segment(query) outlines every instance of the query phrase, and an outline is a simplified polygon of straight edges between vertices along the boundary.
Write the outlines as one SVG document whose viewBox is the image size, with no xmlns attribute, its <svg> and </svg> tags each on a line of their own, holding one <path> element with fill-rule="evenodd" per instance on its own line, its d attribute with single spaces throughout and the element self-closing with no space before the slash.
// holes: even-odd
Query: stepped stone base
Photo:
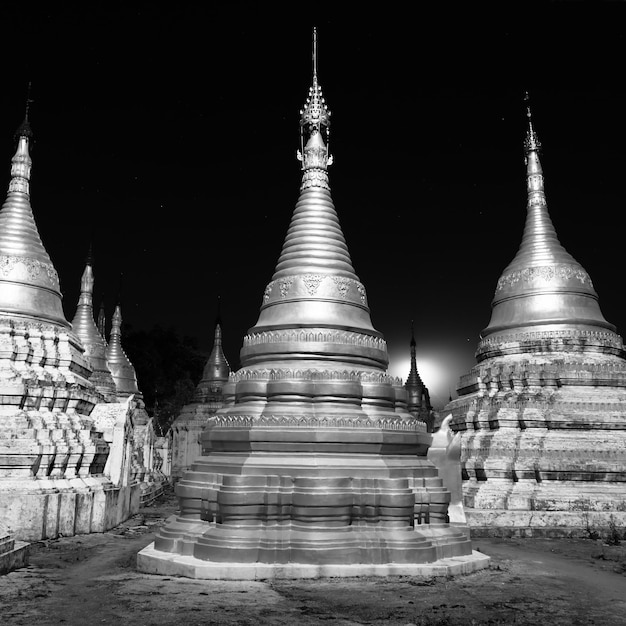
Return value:
<svg viewBox="0 0 626 626">
<path fill-rule="evenodd" d="M 137 559 L 137 567 L 139 571 L 151 574 L 186 577 L 195 579 L 216 580 L 265 580 L 288 579 L 312 579 L 338 577 L 395 576 L 408 576 L 430 578 L 468 574 L 489 567 L 490 557 L 474 550 L 468 555 L 444 558 L 431 563 L 331 564 L 285 563 L 226 563 L 205 561 L 194 557 L 156 551 L 153 543 L 139 552 Z"/>
<path fill-rule="evenodd" d="M 470 526 L 472 538 L 483 537 L 522 538 L 542 537 L 551 538 L 590 538 L 594 532 L 601 536 L 610 531 L 609 523 L 611 519 L 618 530 L 624 531 L 626 527 L 626 512 L 618 512 L 610 513 L 590 511 L 526 511 L 504 510 L 479 510 L 466 508 L 465 512 Z"/>
<path fill-rule="evenodd" d="M 105 531 L 115 527 L 138 511 L 140 503 L 140 486 L 135 484 L 119 488 L 98 484 L 97 479 L 50 480 L 24 481 L 24 485 L 20 486 L 3 484 L 0 480 L 0 514 L 4 527 L 18 539 L 25 541 L 33 541 Z"/>
<path fill-rule="evenodd" d="M 28 562 L 29 544 L 25 542 L 16 541 L 11 535 L 0 536 L 0 575 L 5 574 L 16 569 L 26 566 Z"/>
<path fill-rule="evenodd" d="M 626 515 L 626 362 L 623 358 L 608 354 L 550 352 L 494 357 L 478 364 L 461 380 L 458 398 L 448 404 L 445 410 L 453 414 L 451 426 L 461 437 L 464 505 L 474 536 L 589 536 L 589 528 L 604 534 L 612 523 L 623 529 Z"/>
</svg>

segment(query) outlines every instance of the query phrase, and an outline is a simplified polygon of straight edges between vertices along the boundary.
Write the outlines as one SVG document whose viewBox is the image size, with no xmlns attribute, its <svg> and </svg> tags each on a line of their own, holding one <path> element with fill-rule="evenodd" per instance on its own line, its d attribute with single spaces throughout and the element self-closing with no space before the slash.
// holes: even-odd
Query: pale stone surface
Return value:
<svg viewBox="0 0 626 626">
<path fill-rule="evenodd" d="M 448 509 L 448 516 L 451 523 L 465 524 L 467 520 L 464 512 L 461 472 L 461 437 L 459 433 L 454 433 L 450 426 L 452 415 L 448 415 L 443 421 L 438 430 L 434 433 L 432 442 L 426 457 L 436 466 L 446 488 L 450 491 L 451 497 Z"/>
<path fill-rule="evenodd" d="M 332 564 L 326 565 L 293 563 L 279 564 L 257 563 L 217 563 L 175 554 L 164 554 L 154 548 L 153 542 L 137 554 L 137 568 L 145 573 L 201 579 L 226 580 L 309 579 L 332 577 L 381 576 L 410 576 L 431 577 L 467 574 L 489 567 L 490 559 L 487 555 L 474 551 L 469 555 L 440 559 L 433 563 L 406 564 L 402 563 L 366 564 Z"/>
<path fill-rule="evenodd" d="M 502 533 L 507 535 L 512 527 L 526 534 L 585 535 L 586 521 L 591 513 L 596 528 L 606 529 L 612 520 L 622 520 L 626 511 L 626 361 L 611 355 L 573 355 L 554 353 L 550 355 L 512 355 L 490 359 L 479 364 L 461 382 L 467 391 L 445 408 L 454 414 L 453 427 L 462 436 L 462 455 L 464 500 L 474 534 L 494 534 L 493 524 L 502 525 Z"/>
<path fill-rule="evenodd" d="M 4 534 L 0 531 L 0 575 L 2 575 L 24 566 L 28 563 L 29 545 L 27 542 L 15 541 L 12 535 Z"/>
</svg>

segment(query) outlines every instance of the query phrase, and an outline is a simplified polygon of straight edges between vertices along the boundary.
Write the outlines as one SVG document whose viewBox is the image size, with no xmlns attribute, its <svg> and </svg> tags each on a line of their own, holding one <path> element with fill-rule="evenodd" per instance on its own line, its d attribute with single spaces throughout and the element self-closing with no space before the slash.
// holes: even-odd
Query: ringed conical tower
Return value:
<svg viewBox="0 0 626 626">
<path fill-rule="evenodd" d="M 257 323 L 247 332 L 241 351 L 241 368 L 229 377 L 235 400 L 212 417 L 202 436 L 203 455 L 175 486 L 182 512 L 159 531 L 154 544 L 138 553 L 138 566 L 142 571 L 204 578 L 309 577 L 339 575 L 379 575 L 433 571 L 428 564 L 440 564 L 448 574 L 456 571 L 450 558 L 467 572 L 487 562 L 471 551 L 467 526 L 448 524 L 447 511 L 450 494 L 426 455 L 431 439 L 423 423 L 407 413 L 407 395 L 401 381 L 386 374 L 388 358 L 384 338 L 372 325 L 365 289 L 354 270 L 331 195 L 328 173 L 330 114 L 318 82 L 314 36 L 313 81 L 300 119 L 302 176 L 300 193 L 274 273 L 264 292 Z"/>
<path fill-rule="evenodd" d="M 212 349 L 204 367 L 202 377 L 196 388 L 192 402 L 184 406 L 172 425 L 173 436 L 172 443 L 172 479 L 177 480 L 190 468 L 193 461 L 200 457 L 202 451 L 200 439 L 202 431 L 207 424 L 210 417 L 214 416 L 227 400 L 224 392 L 228 382 L 231 369 L 223 350 L 222 341 L 222 324 L 219 312 L 214 325 L 214 339 Z"/>
<path fill-rule="evenodd" d="M 117 391 L 118 398 L 126 398 L 133 395 L 140 399 L 144 399 L 139 390 L 135 369 L 124 350 L 122 346 L 121 336 L 122 334 L 121 328 L 122 322 L 121 307 L 119 303 L 115 307 L 111 322 L 111 328 L 108 343 L 105 350 L 108 368 L 110 369 Z"/>
<path fill-rule="evenodd" d="M 466 510 L 473 534 L 586 534 L 590 524 L 599 528 L 608 526 L 610 518 L 626 523 L 626 361 L 622 339 L 600 311 L 597 293 L 587 272 L 561 245 L 548 212 L 540 157 L 540 145 L 528 107 L 528 130 L 525 142 L 528 199 L 526 223 L 519 251 L 498 279 L 489 325 L 483 330 L 476 354 L 477 364 L 459 383 L 458 397 L 443 410 L 453 413 L 452 428 L 462 434 L 462 459 Z"/>
<path fill-rule="evenodd" d="M 90 380 L 103 395 L 105 402 L 113 402 L 117 400 L 116 386 L 107 362 L 106 347 L 106 342 L 95 323 L 93 308 L 93 296 L 94 278 L 91 246 L 81 279 L 80 295 L 74 318 L 72 322 L 72 327 L 80 339 L 85 350 L 85 354 L 93 369 Z"/>
</svg>

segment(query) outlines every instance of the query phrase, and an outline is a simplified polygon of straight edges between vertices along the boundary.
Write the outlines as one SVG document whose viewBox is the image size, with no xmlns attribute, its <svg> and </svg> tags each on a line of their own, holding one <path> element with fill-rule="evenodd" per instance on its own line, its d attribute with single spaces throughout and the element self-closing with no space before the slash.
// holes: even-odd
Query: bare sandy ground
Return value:
<svg viewBox="0 0 626 626">
<path fill-rule="evenodd" d="M 261 582 L 200 581 L 142 574 L 135 570 L 136 554 L 153 540 L 155 530 L 176 510 L 176 499 L 169 493 L 159 502 L 145 509 L 124 524 L 106 533 L 65 538 L 32 544 L 29 566 L 0 577 L 0 625 L 49 625 L 88 626 L 104 624 L 122 626 L 181 625 L 257 626 L 330 624 L 341 625 L 458 625 L 493 624 L 610 626 L 626 624 L 626 541 L 618 546 L 605 546 L 601 541 L 557 539 L 512 540 L 476 539 L 472 547 L 492 557 L 492 568 L 458 578 L 426 580 L 408 577 Z"/>
</svg>

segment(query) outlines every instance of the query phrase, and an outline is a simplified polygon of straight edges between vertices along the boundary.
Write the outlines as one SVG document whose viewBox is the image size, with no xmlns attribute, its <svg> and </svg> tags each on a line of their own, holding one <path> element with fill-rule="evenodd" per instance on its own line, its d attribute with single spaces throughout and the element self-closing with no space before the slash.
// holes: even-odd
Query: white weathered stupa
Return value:
<svg viewBox="0 0 626 626">
<path fill-rule="evenodd" d="M 443 410 L 453 414 L 452 428 L 462 435 L 463 490 L 466 513 L 474 534 L 521 535 L 587 535 L 589 531 L 626 526 L 626 361 L 623 343 L 614 326 L 604 318 L 589 274 L 561 245 L 548 212 L 543 173 L 539 158 L 540 145 L 528 109 L 529 128 L 525 144 L 528 198 L 526 222 L 520 248 L 497 282 L 490 323 L 482 332 L 476 354 L 477 364 L 459 382 L 458 397 Z"/>
</svg>

